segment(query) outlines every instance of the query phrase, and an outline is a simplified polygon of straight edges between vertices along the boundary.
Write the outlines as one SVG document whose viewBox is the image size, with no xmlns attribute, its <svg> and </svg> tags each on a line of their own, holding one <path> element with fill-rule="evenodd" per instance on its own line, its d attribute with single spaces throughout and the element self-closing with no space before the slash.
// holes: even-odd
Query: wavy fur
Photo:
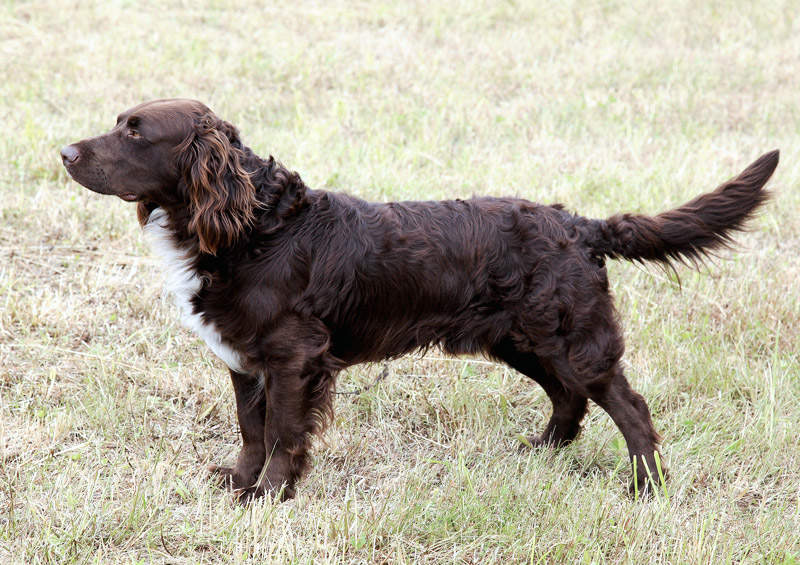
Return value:
<svg viewBox="0 0 800 565">
<path fill-rule="evenodd" d="M 231 246 L 252 225 L 256 203 L 254 186 L 247 171 L 241 165 L 243 154 L 238 145 L 238 132 L 232 125 L 217 118 L 212 114 L 208 113 L 197 118 L 194 129 L 176 149 L 177 161 L 193 212 L 193 216 L 187 228 L 198 235 L 200 252 L 215 254 L 220 247 Z"/>
<path fill-rule="evenodd" d="M 731 246 L 734 232 L 743 230 L 746 222 L 770 196 L 763 188 L 779 163 L 779 151 L 772 151 L 760 157 L 736 177 L 724 183 L 712 192 L 700 196 L 677 208 L 652 217 L 631 214 L 615 215 L 604 221 L 596 222 L 597 235 L 592 245 L 597 253 L 613 258 L 619 257 L 635 261 L 657 261 L 670 268 L 677 262 L 697 264 L 714 251 Z"/>
<path fill-rule="evenodd" d="M 270 157 L 264 160 L 240 143 L 237 130 L 197 101 L 167 100 L 140 105 L 123 113 L 116 128 L 106 135 L 83 141 L 63 151 L 69 172 L 94 191 L 137 200 L 140 222 L 155 214 L 147 231 L 155 231 L 178 277 L 183 312 L 213 348 L 229 362 L 243 444 L 235 466 L 214 468 L 239 494 L 293 496 L 296 483 L 308 468 L 311 439 L 332 419 L 332 390 L 337 372 L 354 363 L 377 361 L 436 346 L 451 354 L 481 354 L 505 363 L 543 386 L 554 408 L 544 432 L 529 441 L 535 446 L 560 446 L 576 438 L 590 398 L 608 412 L 624 436 L 636 468 L 636 487 L 644 490 L 655 467 L 659 441 L 645 400 L 628 385 L 621 362 L 624 345 L 604 266 L 605 257 L 656 261 L 668 266 L 681 261 L 693 262 L 726 245 L 768 197 L 762 188 L 778 163 L 777 151 L 763 156 L 736 178 L 674 210 L 651 217 L 627 214 L 596 221 L 568 213 L 560 205 L 546 206 L 515 198 L 480 198 L 439 202 L 371 203 L 342 194 L 308 189 L 299 176 Z M 137 127 L 149 146 L 126 133 Z M 97 155 L 114 155 L 106 163 Z"/>
</svg>

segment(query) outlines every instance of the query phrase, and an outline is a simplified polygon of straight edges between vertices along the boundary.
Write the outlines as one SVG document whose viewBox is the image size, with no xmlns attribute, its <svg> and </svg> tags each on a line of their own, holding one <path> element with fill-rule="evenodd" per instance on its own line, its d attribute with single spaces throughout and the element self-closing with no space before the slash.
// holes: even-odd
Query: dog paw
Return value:
<svg viewBox="0 0 800 565">
<path fill-rule="evenodd" d="M 254 486 L 242 489 L 234 489 L 233 493 L 239 503 L 243 505 L 249 504 L 263 497 L 268 497 L 277 502 L 284 502 L 295 497 L 295 490 L 285 484 L 278 488 L 259 486 Z"/>
<path fill-rule="evenodd" d="M 629 495 L 634 498 L 649 499 L 653 497 L 655 493 L 662 492 L 665 484 L 669 477 L 668 470 L 661 465 L 660 474 L 653 457 L 649 464 L 653 468 L 652 472 L 649 468 L 642 468 L 638 465 L 635 469 L 636 473 L 629 486 Z"/>
<path fill-rule="evenodd" d="M 207 470 L 216 484 L 231 491 L 237 502 L 246 505 L 260 498 L 267 496 L 280 502 L 288 500 L 295 496 L 295 489 L 284 482 L 273 485 L 266 479 L 259 485 L 257 477 L 247 480 L 243 479 L 241 475 L 235 468 L 215 465 L 208 465 Z"/>
<path fill-rule="evenodd" d="M 568 444 L 573 440 L 569 439 L 555 437 L 552 435 L 539 434 L 534 436 L 522 436 L 521 434 L 517 436 L 517 438 L 520 444 L 520 449 L 527 449 L 557 448 Z"/>
<path fill-rule="evenodd" d="M 207 466 L 207 470 L 213 480 L 218 486 L 235 491 L 246 489 L 252 487 L 258 479 L 254 476 L 244 477 L 242 473 L 238 471 L 235 467 L 212 465 Z"/>
</svg>

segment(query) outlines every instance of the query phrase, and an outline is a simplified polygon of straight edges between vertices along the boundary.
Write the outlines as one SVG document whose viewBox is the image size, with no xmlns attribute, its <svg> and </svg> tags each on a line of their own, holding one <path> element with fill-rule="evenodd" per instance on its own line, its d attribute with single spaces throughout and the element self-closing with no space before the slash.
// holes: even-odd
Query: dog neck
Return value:
<svg viewBox="0 0 800 565">
<path fill-rule="evenodd" d="M 144 227 L 145 237 L 161 260 L 165 271 L 165 290 L 173 299 L 179 310 L 182 324 L 202 338 L 213 352 L 231 369 L 238 372 L 243 372 L 243 357 L 225 341 L 214 323 L 205 318 L 200 297 L 203 281 L 197 270 L 197 265 L 199 254 L 196 243 L 186 242 L 181 244 L 180 239 L 171 226 L 168 214 L 163 208 L 159 207 L 151 212 Z"/>
</svg>

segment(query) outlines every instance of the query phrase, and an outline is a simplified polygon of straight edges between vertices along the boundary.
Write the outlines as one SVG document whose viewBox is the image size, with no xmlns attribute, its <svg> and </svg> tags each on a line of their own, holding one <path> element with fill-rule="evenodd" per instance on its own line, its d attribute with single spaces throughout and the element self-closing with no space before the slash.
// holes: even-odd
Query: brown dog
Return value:
<svg viewBox="0 0 800 565">
<path fill-rule="evenodd" d="M 604 258 L 657 261 L 670 268 L 673 262 L 699 262 L 708 251 L 729 245 L 732 236 L 768 197 L 762 189 L 778 164 L 778 151 L 765 154 L 734 179 L 676 209 L 653 217 L 625 214 L 598 221 L 571 214 L 559 206 L 543 206 L 520 199 L 480 198 L 439 202 L 369 203 L 346 195 L 308 189 L 298 176 L 271 158 L 262 159 L 241 143 L 237 129 L 214 115 L 204 104 L 189 100 L 157 100 L 126 110 L 109 133 L 64 147 L 60 154 L 71 177 L 91 190 L 138 203 L 138 218 L 166 265 L 168 285 L 187 323 L 230 368 L 244 446 L 233 468 L 213 467 L 247 498 L 268 493 L 292 497 L 296 482 L 307 468 L 309 440 L 330 421 L 335 374 L 347 365 L 390 358 L 434 344 L 450 354 L 481 354 L 502 361 L 541 384 L 553 403 L 552 418 L 533 445 L 561 445 L 577 437 L 589 398 L 606 410 L 623 433 L 635 468 L 635 486 L 643 489 L 656 470 L 657 436 L 645 400 L 630 388 L 620 364 L 624 346 L 608 286 Z"/>
</svg>

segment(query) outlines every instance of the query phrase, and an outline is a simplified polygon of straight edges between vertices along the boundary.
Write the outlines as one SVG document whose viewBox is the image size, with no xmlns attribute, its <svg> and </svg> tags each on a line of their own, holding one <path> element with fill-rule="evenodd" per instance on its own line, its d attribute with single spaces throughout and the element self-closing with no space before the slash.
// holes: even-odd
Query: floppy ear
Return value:
<svg viewBox="0 0 800 565">
<path fill-rule="evenodd" d="M 242 167 L 243 154 L 235 127 L 209 113 L 199 117 L 194 129 L 177 149 L 177 163 L 189 198 L 191 209 L 191 218 L 188 229 L 198 235 L 200 252 L 215 254 L 220 247 L 231 246 L 253 222 L 253 214 L 256 204 L 255 189 L 249 175 Z"/>
</svg>

